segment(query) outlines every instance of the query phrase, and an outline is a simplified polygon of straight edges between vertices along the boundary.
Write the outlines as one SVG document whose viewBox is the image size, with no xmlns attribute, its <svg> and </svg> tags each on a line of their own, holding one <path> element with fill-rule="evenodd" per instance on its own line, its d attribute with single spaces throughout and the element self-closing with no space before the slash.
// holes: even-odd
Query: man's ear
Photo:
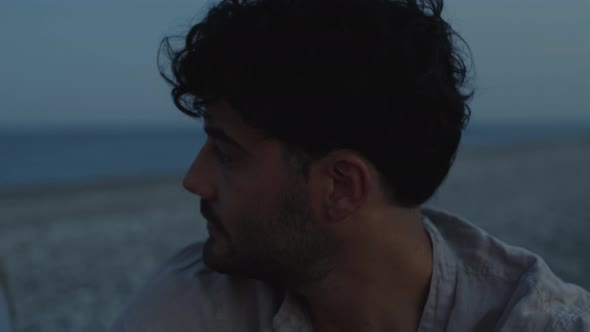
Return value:
<svg viewBox="0 0 590 332">
<path fill-rule="evenodd" d="M 322 175 L 325 179 L 328 185 L 323 193 L 322 201 L 324 210 L 330 222 L 342 221 L 353 215 L 366 204 L 372 185 L 371 175 L 367 161 L 354 152 L 345 150 L 333 153 L 324 159 L 322 164 Z"/>
</svg>

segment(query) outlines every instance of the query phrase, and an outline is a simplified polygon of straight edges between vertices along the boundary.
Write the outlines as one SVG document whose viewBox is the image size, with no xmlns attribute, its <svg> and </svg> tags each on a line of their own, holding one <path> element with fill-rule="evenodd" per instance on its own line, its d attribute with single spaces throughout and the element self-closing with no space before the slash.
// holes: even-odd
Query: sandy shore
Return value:
<svg viewBox="0 0 590 332">
<path fill-rule="evenodd" d="M 0 194 L 0 257 L 6 270 L 15 306 L 18 331 L 103 331 L 110 324 L 125 302 L 138 288 L 158 263 L 186 244 L 204 237 L 205 233 L 199 214 L 198 199 L 183 191 L 180 185 L 181 175 L 167 177 L 121 181 L 36 190 L 23 190 Z M 448 180 L 429 205 L 449 210 L 468 219 L 508 242 L 523 246 L 541 254 L 561 278 L 590 288 L 590 271 L 585 263 L 590 261 L 590 243 L 587 239 L 590 225 L 590 206 L 587 201 L 590 187 L 590 139 L 579 139 L 566 142 L 474 151 L 462 151 Z"/>
</svg>

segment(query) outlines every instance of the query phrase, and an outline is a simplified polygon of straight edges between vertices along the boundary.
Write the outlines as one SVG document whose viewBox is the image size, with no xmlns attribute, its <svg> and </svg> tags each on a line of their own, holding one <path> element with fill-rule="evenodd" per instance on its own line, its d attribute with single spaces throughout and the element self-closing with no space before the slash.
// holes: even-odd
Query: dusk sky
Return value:
<svg viewBox="0 0 590 332">
<path fill-rule="evenodd" d="M 159 76 L 156 61 L 158 45 L 164 36 L 184 33 L 203 13 L 209 2 L 182 0 L 110 0 L 100 1 L 78 0 L 24 0 L 4 2 L 0 6 L 0 128 L 91 126 L 156 126 L 163 127 L 186 126 L 194 124 L 173 107 L 167 86 Z M 475 81 L 476 95 L 472 103 L 473 122 L 483 123 L 500 122 L 505 123 L 542 122 L 561 123 L 590 122 L 590 0 L 575 0 L 559 2 L 544 0 L 455 0 L 446 2 L 446 16 L 472 48 L 476 72 Z"/>
</svg>

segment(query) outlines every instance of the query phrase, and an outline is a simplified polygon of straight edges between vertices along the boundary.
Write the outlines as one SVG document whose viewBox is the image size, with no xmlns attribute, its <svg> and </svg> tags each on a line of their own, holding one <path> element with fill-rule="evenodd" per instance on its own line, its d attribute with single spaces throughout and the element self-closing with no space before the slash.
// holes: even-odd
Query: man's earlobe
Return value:
<svg viewBox="0 0 590 332">
<path fill-rule="evenodd" d="M 331 221 L 341 221 L 345 219 L 349 216 L 355 211 L 354 204 L 351 204 L 350 200 L 344 197 L 340 197 L 339 199 L 331 201 L 328 206 L 328 213 Z"/>
<path fill-rule="evenodd" d="M 340 160 L 332 164 L 328 173 L 331 179 L 332 184 L 330 192 L 326 196 L 326 202 L 327 210 L 330 220 L 335 221 L 340 221 L 348 217 L 353 214 L 365 204 L 368 197 L 368 192 L 370 189 L 370 177 L 369 170 L 361 159 L 356 157 L 349 157 Z"/>
</svg>

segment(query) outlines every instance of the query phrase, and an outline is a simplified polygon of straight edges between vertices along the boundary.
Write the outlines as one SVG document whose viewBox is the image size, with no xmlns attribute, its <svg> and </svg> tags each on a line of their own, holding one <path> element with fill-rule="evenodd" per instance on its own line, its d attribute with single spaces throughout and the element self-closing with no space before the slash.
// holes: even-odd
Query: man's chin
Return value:
<svg viewBox="0 0 590 332">
<path fill-rule="evenodd" d="M 230 274 L 237 277 L 243 277 L 248 278 L 261 279 L 260 271 L 252 271 L 251 267 L 252 267 L 236 258 L 229 247 L 225 247 L 226 243 L 222 243 L 217 239 L 213 238 L 209 238 L 206 242 L 203 249 L 203 261 L 207 267 L 214 271 L 219 273 Z"/>
<path fill-rule="evenodd" d="M 225 243 L 219 243 L 223 241 L 218 240 L 220 239 L 209 237 L 206 242 L 203 249 L 203 262 L 211 269 L 218 272 L 223 273 L 228 273 L 230 269 L 228 267 L 230 259 L 230 254 L 228 248 L 224 248 Z"/>
</svg>

